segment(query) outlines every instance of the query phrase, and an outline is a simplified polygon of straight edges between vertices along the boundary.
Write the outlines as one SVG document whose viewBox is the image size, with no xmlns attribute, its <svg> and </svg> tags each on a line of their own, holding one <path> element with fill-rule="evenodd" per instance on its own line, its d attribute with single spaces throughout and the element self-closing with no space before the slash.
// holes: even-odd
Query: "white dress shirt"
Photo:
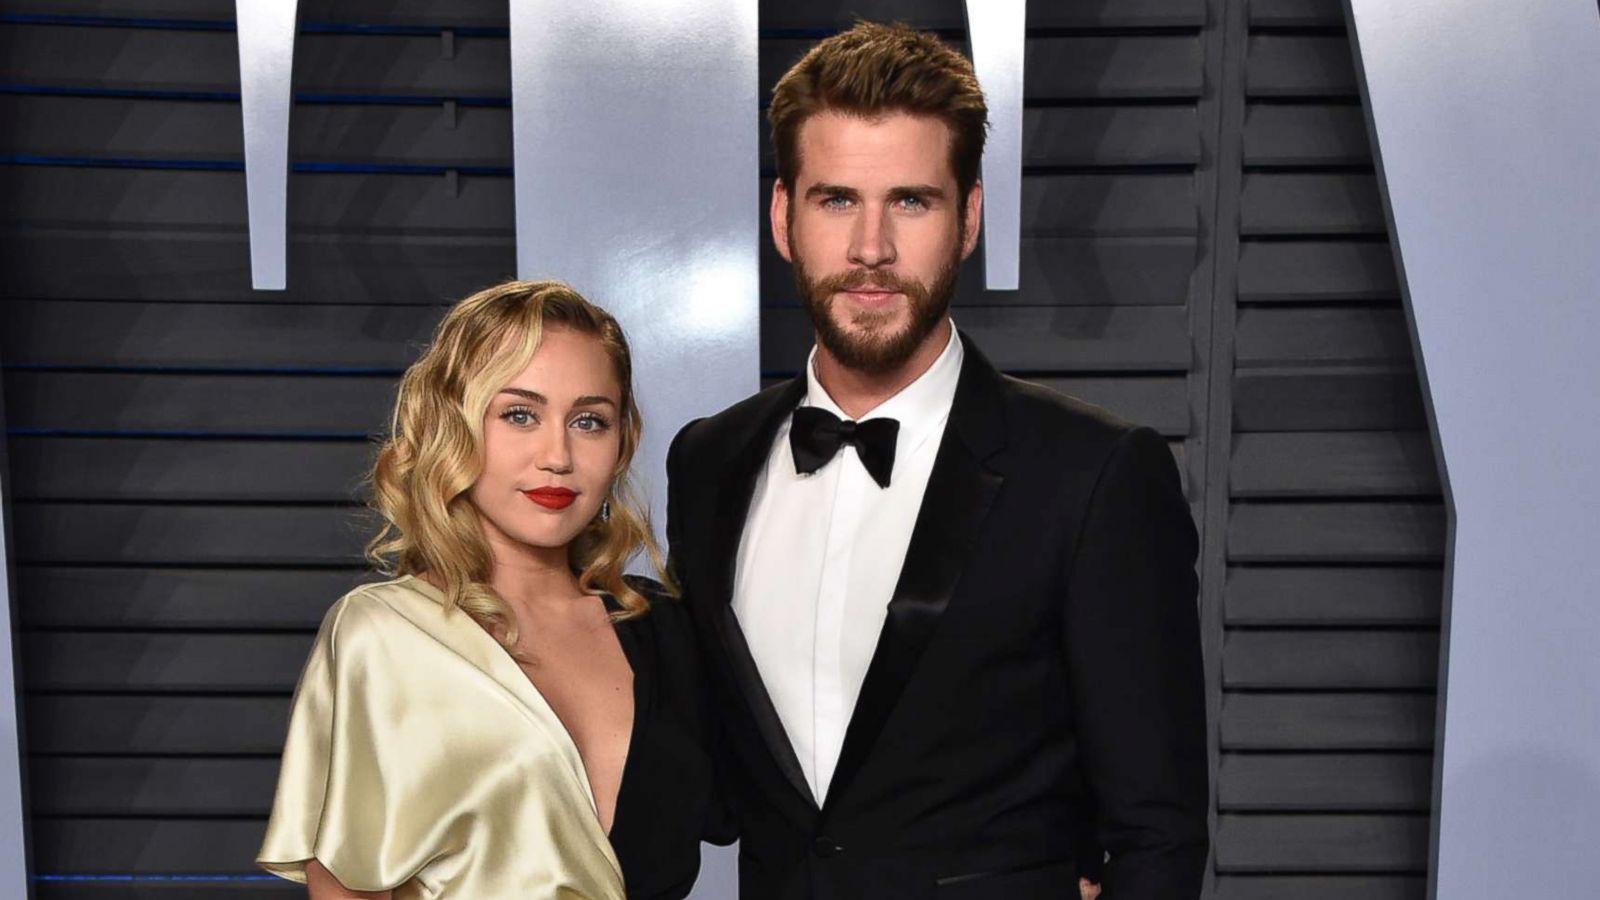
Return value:
<svg viewBox="0 0 1600 900">
<path fill-rule="evenodd" d="M 779 429 L 755 486 L 739 549 L 732 604 L 754 660 L 818 804 L 827 796 L 847 727 L 881 632 L 952 405 L 964 355 L 953 326 L 949 343 L 931 367 L 916 380 L 861 418 L 893 418 L 900 422 L 890 486 L 881 489 L 864 468 L 853 446 L 847 445 L 828 463 L 811 475 L 796 474 L 787 419 Z M 817 407 L 847 419 L 815 378 L 814 349 L 806 367 L 808 390 L 800 405 Z"/>
</svg>

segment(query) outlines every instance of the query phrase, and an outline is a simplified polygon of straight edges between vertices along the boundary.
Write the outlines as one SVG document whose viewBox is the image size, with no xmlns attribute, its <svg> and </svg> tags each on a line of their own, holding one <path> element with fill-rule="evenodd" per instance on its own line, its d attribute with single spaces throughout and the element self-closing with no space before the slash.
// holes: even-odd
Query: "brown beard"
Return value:
<svg viewBox="0 0 1600 900">
<path fill-rule="evenodd" d="M 873 375 L 891 372 L 904 365 L 936 329 L 946 316 L 954 293 L 960 256 L 958 248 L 929 284 L 882 270 L 855 269 L 813 280 L 806 271 L 798 252 L 794 253 L 793 264 L 797 288 L 816 332 L 818 343 L 846 368 Z M 910 320 L 904 328 L 894 333 L 880 335 L 875 327 L 888 321 L 888 314 L 857 309 L 851 322 L 867 333 L 855 333 L 845 330 L 831 315 L 832 298 L 837 292 L 870 289 L 896 291 L 907 298 Z"/>
</svg>

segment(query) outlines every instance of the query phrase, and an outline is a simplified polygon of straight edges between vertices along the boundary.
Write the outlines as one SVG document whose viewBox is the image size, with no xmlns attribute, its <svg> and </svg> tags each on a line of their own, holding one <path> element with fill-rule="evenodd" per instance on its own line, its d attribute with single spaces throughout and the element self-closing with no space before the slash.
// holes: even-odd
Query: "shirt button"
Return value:
<svg viewBox="0 0 1600 900">
<path fill-rule="evenodd" d="M 843 848 L 827 836 L 818 836 L 813 843 L 813 850 L 816 855 L 822 858 L 831 858 L 843 852 Z"/>
</svg>

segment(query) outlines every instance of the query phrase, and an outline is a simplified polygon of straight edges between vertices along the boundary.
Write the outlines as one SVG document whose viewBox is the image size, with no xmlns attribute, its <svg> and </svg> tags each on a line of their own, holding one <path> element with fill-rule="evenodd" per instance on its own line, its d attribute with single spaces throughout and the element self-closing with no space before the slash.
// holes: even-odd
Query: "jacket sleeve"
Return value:
<svg viewBox="0 0 1600 900">
<path fill-rule="evenodd" d="M 700 644 L 701 629 L 692 627 L 687 630 L 695 648 L 694 668 L 699 687 L 703 742 L 712 762 L 712 788 L 702 839 L 713 844 L 728 845 L 738 839 L 738 826 L 728 801 L 725 774 L 727 769 L 723 746 L 720 713 L 707 677 L 709 661 Z M 688 432 L 701 420 L 695 420 L 679 431 L 669 447 L 666 466 L 668 475 L 667 508 L 668 573 L 675 587 L 682 592 L 682 600 L 693 616 L 696 600 L 688 594 L 692 580 L 685 569 L 688 552 L 684 539 L 686 514 L 682 498 L 682 487 L 690 477 L 684 457 Z"/>
<path fill-rule="evenodd" d="M 1163 440 L 1150 429 L 1129 430 L 1116 444 L 1099 474 L 1066 574 L 1064 635 L 1083 773 L 1096 804 L 1098 841 L 1109 856 L 1104 871 L 1102 900 L 1187 900 L 1200 896 L 1208 850 L 1209 793 L 1203 671 L 1197 608 L 1197 535 L 1173 459 Z"/>
</svg>

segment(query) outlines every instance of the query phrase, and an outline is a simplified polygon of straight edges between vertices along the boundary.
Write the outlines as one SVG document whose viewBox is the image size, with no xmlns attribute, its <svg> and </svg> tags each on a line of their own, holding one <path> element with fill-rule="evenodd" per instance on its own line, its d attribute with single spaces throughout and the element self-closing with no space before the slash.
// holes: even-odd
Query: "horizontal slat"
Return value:
<svg viewBox="0 0 1600 900">
<path fill-rule="evenodd" d="M 1234 427 L 1237 432 L 1419 430 L 1427 427 L 1420 388 L 1414 369 L 1406 368 L 1310 369 L 1305 368 L 1241 370 L 1236 374 L 1234 388 Z"/>
<path fill-rule="evenodd" d="M 168 878 L 148 876 L 138 878 L 104 877 L 91 880 L 43 880 L 34 885 L 33 900 L 209 900 L 214 897 L 229 900 L 304 900 L 307 891 L 303 885 L 272 877 L 225 877 L 212 880 L 192 876 Z"/>
<path fill-rule="evenodd" d="M 26 227 L 78 227 L 102 231 L 128 227 L 156 230 L 220 229 L 243 232 L 247 223 L 243 172 L 0 165 L 0 191 L 8 196 L 10 222 Z M 513 226 L 513 195 L 509 176 L 470 176 L 454 180 L 430 174 L 294 173 L 288 179 L 288 222 L 289 228 L 366 234 L 461 235 L 492 237 L 511 234 Z"/>
<path fill-rule="evenodd" d="M 1026 40 L 1023 92 L 1026 100 L 1157 98 L 1199 98 L 1204 83 L 1202 46 L 1198 35 L 1128 35 L 1108 36 L 1033 37 Z M 816 42 L 808 39 L 773 39 L 760 42 L 759 78 L 764 99 L 782 74 Z"/>
<path fill-rule="evenodd" d="M 217 759 L 34 757 L 29 766 L 30 803 L 33 815 L 84 816 L 266 816 L 269 812 L 280 763 L 276 757 Z"/>
<path fill-rule="evenodd" d="M 1020 242 L 1018 291 L 989 291 L 984 288 L 983 251 L 975 252 L 961 268 L 953 303 L 955 307 L 1047 306 L 1181 306 L 1187 302 L 1199 244 L 1194 236 L 1135 236 L 1065 237 L 1023 236 Z M 778 254 L 764 234 L 761 261 L 761 295 L 766 306 L 800 306 L 792 268 Z"/>
<path fill-rule="evenodd" d="M 63 87 L 238 92 L 237 38 L 224 31 L 144 28 L 90 28 L 56 25 L 0 25 L 0 80 Z M 301 33 L 296 39 L 294 80 L 296 92 L 441 98 L 504 98 L 510 95 L 510 39 L 504 36 L 456 35 L 448 51 L 438 35 Z M 1125 35 L 1028 38 L 1024 89 L 1029 99 L 1160 97 L 1198 97 L 1203 80 L 1201 47 L 1198 35 Z M 815 40 L 769 39 L 760 42 L 760 84 L 767 90 Z"/>
<path fill-rule="evenodd" d="M 854 3 L 794 3 L 781 0 L 760 0 L 759 20 L 763 28 L 848 28 L 859 14 L 867 14 L 878 21 L 903 21 L 919 27 L 946 30 L 964 29 L 966 24 L 960 5 L 953 3 L 930 3 L 926 0 L 875 0 L 870 6 Z M 1027 10 L 1028 28 L 1067 27 L 1199 27 L 1206 22 L 1206 9 L 1202 0 L 1104 0 L 1094 3 L 1033 3 Z"/>
<path fill-rule="evenodd" d="M 1229 489 L 1236 498 L 1278 497 L 1433 496 L 1440 492 L 1432 443 L 1427 433 L 1415 431 L 1392 432 L 1257 433 L 1237 435 L 1231 459 Z"/>
<path fill-rule="evenodd" d="M 1264 242 L 1242 241 L 1239 268 L 1238 300 L 1243 303 L 1325 302 L 1332 301 L 1391 301 L 1400 299 L 1400 289 L 1389 244 L 1385 242 Z"/>
<path fill-rule="evenodd" d="M 1434 568 L 1285 568 L 1252 566 L 1230 568 L 1225 585 L 1225 619 L 1229 626 L 1359 626 L 1430 625 L 1439 623 L 1443 592 L 1442 571 Z"/>
<path fill-rule="evenodd" d="M 1103 106 L 1028 108 L 1024 110 L 1023 161 L 1024 166 L 1124 165 L 1196 165 L 1200 160 L 1199 125 L 1195 106 L 1185 104 L 1168 106 Z"/>
<path fill-rule="evenodd" d="M 239 91 L 237 36 L 230 31 L 154 28 L 105 28 L 30 24 L 0 26 L 0 81 L 64 87 L 229 92 Z M 439 35 L 300 33 L 295 40 L 294 87 L 298 93 L 385 94 L 417 97 L 507 97 L 510 93 L 510 40 L 503 36 L 457 36 L 448 53 Z"/>
<path fill-rule="evenodd" d="M 61 438 L 13 436 L 8 443 L 13 471 L 19 474 L 10 486 L 13 499 L 157 501 L 340 502 L 360 499 L 365 493 L 362 481 L 371 465 L 376 446 L 364 441 L 206 440 L 114 438 Z"/>
<path fill-rule="evenodd" d="M 1028 380 L 1111 411 L 1114 415 L 1137 424 L 1148 426 L 1169 437 L 1188 435 L 1190 428 L 1187 381 L 1185 376 L 1151 377 L 1109 377 L 1053 378 L 1032 376 Z"/>
<path fill-rule="evenodd" d="M 265 828 L 265 819 L 187 819 L 123 818 L 107 819 L 38 817 L 32 821 L 30 839 L 34 870 L 41 872 L 132 874 L 192 873 L 197 874 L 260 874 L 253 861 Z"/>
<path fill-rule="evenodd" d="M 1244 165 L 1255 167 L 1337 165 L 1366 165 L 1371 163 L 1371 152 L 1365 117 L 1361 107 L 1353 105 L 1304 105 L 1252 104 L 1247 109 L 1244 136 Z"/>
<path fill-rule="evenodd" d="M 0 290 L 12 297 L 170 301 L 243 301 L 278 304 L 362 303 L 378 305 L 443 305 L 516 273 L 511 235 L 436 237 L 367 235 L 291 235 L 288 242 L 289 285 L 282 294 L 251 291 L 248 246 L 244 234 L 118 231 L 102 234 L 88 228 L 80 231 L 35 229 L 0 233 Z M 1194 236 L 1073 238 L 1023 237 L 1020 250 L 1020 291 L 984 292 L 980 254 L 975 254 L 963 268 L 955 300 L 956 305 L 1169 305 L 1185 303 L 1196 256 Z M 768 244 L 762 244 L 762 295 L 769 303 L 797 305 L 791 270 Z M 92 267 L 77 264 L 84 258 L 97 259 Z M 609 298 L 593 297 L 604 306 Z"/>
<path fill-rule="evenodd" d="M 1380 503 L 1234 503 L 1229 511 L 1228 550 L 1229 561 L 1267 563 L 1319 562 L 1433 562 L 1442 559 L 1445 550 L 1446 513 L 1439 503 L 1388 502 Z"/>
<path fill-rule="evenodd" d="M 22 563 L 215 566 L 220 565 L 311 566 L 361 566 L 363 543 L 376 531 L 371 513 L 343 507 L 140 505 L 84 503 L 20 502 L 13 505 L 15 558 Z"/>
<path fill-rule="evenodd" d="M 1410 364 L 1414 358 L 1404 313 L 1396 309 L 1357 308 L 1353 309 L 1245 308 L 1238 313 L 1235 333 L 1236 365 L 1242 367 L 1312 365 Z"/>
<path fill-rule="evenodd" d="M 1421 876 L 1317 875 L 1284 876 L 1240 874 L 1216 878 L 1215 900 L 1352 900 L 1426 900 L 1426 878 Z"/>
<path fill-rule="evenodd" d="M 0 138 L 0 152 L 37 155 L 137 160 L 226 161 L 243 163 L 243 128 L 239 103 L 138 98 L 37 95 L 0 95 L 0 118 L 13 124 Z M 428 165 L 467 167 L 510 167 L 512 163 L 511 111 L 502 107 L 457 107 L 453 112 L 438 105 L 337 105 L 300 102 L 291 111 L 290 158 L 294 161 Z"/>
<path fill-rule="evenodd" d="M 16 569 L 17 604 L 24 624 L 31 627 L 62 627 L 161 629 L 309 629 L 316 627 L 331 604 L 356 584 L 377 578 L 363 569 L 209 569 L 25 566 Z"/>
<path fill-rule="evenodd" d="M 49 167 L 4 165 L 0 167 L 0 190 L 9 197 L 12 223 L 33 227 L 74 227 L 101 230 L 127 226 L 154 230 L 245 229 L 244 173 L 225 171 Z M 468 176 L 455 180 L 429 174 L 296 173 L 289 176 L 288 225 L 292 230 L 498 237 L 513 230 L 513 197 L 509 176 Z M 1196 233 L 1193 177 L 1187 174 L 1108 174 L 1036 175 L 1024 177 L 1022 228 L 1032 235 L 1140 235 L 1182 236 Z M 771 180 L 762 181 L 762 211 Z"/>
<path fill-rule="evenodd" d="M 1384 235 L 1387 228 L 1375 175 L 1361 173 L 1313 174 L 1286 174 L 1270 172 L 1252 172 L 1245 174 L 1241 198 L 1241 234 L 1247 236 Z"/>
<path fill-rule="evenodd" d="M 12 429 L 85 431 L 238 434 L 309 434 L 359 437 L 383 430 L 394 400 L 395 380 L 392 376 L 328 375 L 222 375 L 175 373 L 105 373 L 17 371 L 7 374 L 8 427 Z"/>
<path fill-rule="evenodd" d="M 1434 687 L 1437 677 L 1439 636 L 1434 632 L 1386 631 L 1302 631 L 1234 630 L 1225 635 L 1223 674 L 1226 689 L 1337 690 L 1419 689 Z"/>
<path fill-rule="evenodd" d="M 28 750 L 36 754 L 277 754 L 282 750 L 287 729 L 290 698 L 287 690 L 276 697 L 104 695 L 34 695 L 26 700 Z"/>
<path fill-rule="evenodd" d="M 1343 6 L 1340 0 L 1249 0 L 1249 24 L 1254 27 L 1343 27 L 1345 22 Z"/>
<path fill-rule="evenodd" d="M 1223 753 L 1217 774 L 1218 810 L 1233 812 L 1352 812 L 1425 811 L 1430 808 L 1432 791 L 1432 756 L 1427 754 L 1362 754 L 1358 755 Z"/>
<path fill-rule="evenodd" d="M 0 120 L 12 123 L 0 137 L 0 153 L 89 158 L 243 162 L 241 113 L 237 103 L 140 98 L 32 95 L 0 95 Z M 290 154 L 291 161 L 509 168 L 513 165 L 511 111 L 506 107 L 381 105 L 345 105 L 303 102 L 291 111 Z M 1082 166 L 1193 165 L 1199 161 L 1199 132 L 1194 105 L 1088 106 L 1031 108 L 1024 110 L 1023 161 L 1025 166 Z M 773 166 L 766 121 L 762 116 L 762 166 L 769 171 Z"/>
<path fill-rule="evenodd" d="M 1429 837 L 1428 817 L 1423 815 L 1320 815 L 1310 816 L 1229 814 L 1218 816 L 1215 840 L 1215 862 L 1218 873 L 1255 872 L 1420 872 L 1426 869 Z"/>
<path fill-rule="evenodd" d="M 1249 38 L 1247 70 L 1247 95 L 1251 97 L 1304 97 L 1355 96 L 1358 88 L 1349 40 L 1344 35 L 1324 36 L 1257 34 Z"/>
<path fill-rule="evenodd" d="M 1070 371 L 1186 371 L 1190 355 L 1186 310 L 1181 307 L 1065 307 L 1052 309 L 969 309 L 958 312 L 955 320 L 962 331 L 971 336 L 997 366 L 1006 370 L 1039 373 Z M 762 310 L 762 370 L 776 375 L 801 372 L 815 336 L 808 316 L 798 309 L 770 308 Z"/>
<path fill-rule="evenodd" d="M 249 376 L 12 372 L 7 384 L 12 429 L 63 429 L 86 431 L 240 434 L 359 434 L 381 430 L 393 397 L 389 379 L 318 376 Z M 1188 410 L 1183 378 L 1167 379 L 1081 379 L 1062 383 L 1068 391 L 1170 435 L 1188 433 Z M 1049 350 L 1042 341 L 1007 351 L 1004 359 L 1034 377 L 1050 369 L 1091 369 L 1091 362 L 1065 355 L 1065 350 L 1092 340 L 1057 343 L 1061 355 L 1041 359 L 1033 355 Z M 77 493 L 67 469 L 43 487 L 65 493 Z M 230 450 L 225 446 L 210 465 L 226 463 Z M 229 476 L 219 476 L 218 487 L 238 483 Z M 796 372 L 804 354 L 788 361 Z M 306 488 L 323 482 L 308 474 Z M 1003 339 L 995 332 L 987 333 L 991 342 Z M 984 329 L 974 331 L 983 344 Z"/>
<path fill-rule="evenodd" d="M 0 310 L 0 351 L 9 365 L 84 367 L 188 367 L 214 369 L 319 368 L 350 370 L 385 370 L 397 373 L 416 359 L 443 312 L 443 307 L 397 306 L 393 307 L 212 303 L 63 302 L 59 301 L 9 301 Z"/>
<path fill-rule="evenodd" d="M 286 304 L 353 303 L 439 305 L 453 301 L 487 285 L 516 276 L 515 248 L 512 234 L 436 235 L 362 233 L 339 235 L 296 233 L 287 236 L 288 286 L 284 292 L 254 292 L 251 287 L 248 239 L 243 232 L 196 229 L 156 232 L 97 227 L 91 222 L 78 229 L 28 228 L 0 230 L 0 288 L 7 296 L 51 299 L 232 300 Z M 95 259 L 95 266 L 81 265 L 83 259 Z"/>
<path fill-rule="evenodd" d="M 303 885 L 272 877 L 219 877 L 216 881 L 192 876 L 167 878 L 155 877 L 46 880 L 34 884 L 33 900 L 208 900 L 215 897 L 233 900 L 303 900 L 307 892 Z"/>
<path fill-rule="evenodd" d="M 292 692 L 314 639 L 311 634 L 224 634 L 31 632 L 21 641 L 25 681 L 29 691 L 134 692 L 185 692 L 219 694 L 238 692 Z"/>
<path fill-rule="evenodd" d="M 1358 694 L 1264 694 L 1228 692 L 1223 695 L 1220 728 L 1221 746 L 1233 750 L 1331 750 L 1354 751 L 1389 750 L 1426 750 L 1434 746 L 1436 697 L 1431 694 L 1376 693 Z"/>
<path fill-rule="evenodd" d="M 493 0 L 455 0 L 448 4 L 418 0 L 300 0 L 301 23 L 356 23 L 381 26 L 440 27 L 505 27 L 508 23 L 507 4 Z M 1028 27 L 1200 27 L 1206 20 L 1204 0 L 1112 0 L 1090 4 L 1036 4 L 1028 10 Z M 854 3 L 797 4 L 776 0 L 759 0 L 759 20 L 765 29 L 844 29 L 856 21 Z M 918 27 L 950 31 L 966 27 L 959 4 L 931 4 L 924 0 L 875 0 L 870 11 L 874 19 L 906 22 Z M 133 0 L 7 0 L 8 10 L 66 15 L 151 16 L 151 5 Z M 158 11 L 165 17 L 206 20 L 232 19 L 232 10 L 212 0 L 163 0 Z"/>
</svg>

